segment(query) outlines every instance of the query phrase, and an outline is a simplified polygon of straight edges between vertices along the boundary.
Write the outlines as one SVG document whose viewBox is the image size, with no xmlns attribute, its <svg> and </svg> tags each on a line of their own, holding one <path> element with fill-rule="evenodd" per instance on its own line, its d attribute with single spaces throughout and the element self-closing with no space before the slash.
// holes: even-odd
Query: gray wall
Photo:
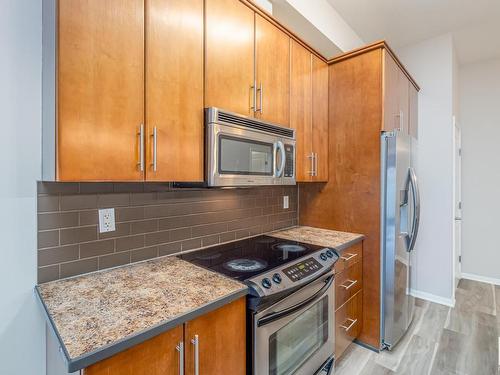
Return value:
<svg viewBox="0 0 500 375">
<path fill-rule="evenodd" d="M 40 283 L 147 259 L 186 251 L 263 233 L 297 224 L 297 187 L 267 187 L 236 189 L 172 190 L 168 184 L 114 183 L 38 183 L 38 279 Z M 98 232 L 98 208 L 115 208 L 116 231 L 105 233 Z M 290 204 L 288 209 L 283 209 L 283 195 L 289 195 Z"/>
<path fill-rule="evenodd" d="M 44 325 L 42 312 L 36 301 L 33 288 L 36 283 L 36 180 L 40 178 L 41 168 L 41 67 L 42 63 L 41 50 L 42 13 L 40 0 L 0 0 L 0 111 L 1 115 L 0 158 L 0 236 L 1 240 L 0 283 L 1 301 L 0 306 L 0 374 L 13 375 L 45 375 Z"/>
</svg>

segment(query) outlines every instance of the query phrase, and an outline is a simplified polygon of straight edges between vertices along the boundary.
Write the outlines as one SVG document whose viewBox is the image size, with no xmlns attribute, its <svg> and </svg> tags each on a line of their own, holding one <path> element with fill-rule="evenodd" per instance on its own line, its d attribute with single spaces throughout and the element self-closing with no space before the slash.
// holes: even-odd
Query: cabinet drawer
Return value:
<svg viewBox="0 0 500 375">
<path fill-rule="evenodd" d="M 352 266 L 346 269 L 342 273 L 336 274 L 335 285 L 335 297 L 336 303 L 335 308 L 337 309 L 358 292 L 362 287 L 362 262 L 357 262 Z"/>
<path fill-rule="evenodd" d="M 340 258 L 336 263 L 334 268 L 337 274 L 343 271 L 343 270 L 360 261 L 362 257 L 362 242 L 360 242 L 342 251 Z"/>
<path fill-rule="evenodd" d="M 350 344 L 360 333 L 362 324 L 362 289 L 359 292 L 343 305 L 335 312 L 335 355 L 337 361 Z"/>
</svg>

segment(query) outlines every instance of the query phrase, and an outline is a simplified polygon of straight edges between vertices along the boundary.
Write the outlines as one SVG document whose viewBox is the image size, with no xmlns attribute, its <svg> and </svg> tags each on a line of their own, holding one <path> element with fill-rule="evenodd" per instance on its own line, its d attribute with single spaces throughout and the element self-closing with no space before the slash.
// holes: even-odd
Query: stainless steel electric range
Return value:
<svg viewBox="0 0 500 375">
<path fill-rule="evenodd" d="M 333 373 L 335 340 L 334 329 L 334 274 L 333 267 L 340 255 L 333 249 L 292 241 L 262 235 L 181 255 L 182 259 L 223 274 L 247 284 L 250 290 L 250 294 L 247 300 L 249 371 L 253 375 L 295 375 L 328 374 Z"/>
</svg>

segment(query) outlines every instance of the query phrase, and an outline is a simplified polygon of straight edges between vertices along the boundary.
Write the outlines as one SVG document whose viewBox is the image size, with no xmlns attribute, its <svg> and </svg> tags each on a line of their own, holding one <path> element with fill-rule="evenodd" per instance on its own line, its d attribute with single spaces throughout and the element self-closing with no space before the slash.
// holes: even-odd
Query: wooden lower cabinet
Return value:
<svg viewBox="0 0 500 375">
<path fill-rule="evenodd" d="M 177 327 L 159 335 L 138 345 L 95 364 L 85 369 L 84 374 L 87 375 L 145 375 L 155 375 L 178 374 L 180 366 L 180 360 L 179 353 L 176 348 L 179 343 L 183 341 L 183 324 Z"/>
<path fill-rule="evenodd" d="M 363 283 L 362 268 L 363 264 L 362 257 L 363 242 L 360 242 L 341 252 L 341 257 L 335 265 L 335 271 L 336 275 L 335 280 L 335 358 L 339 359 L 350 344 L 355 339 L 359 336 L 361 331 L 363 318 Z"/>
<path fill-rule="evenodd" d="M 246 307 L 245 298 L 239 300 L 198 318 L 185 324 L 186 370 L 186 375 L 195 374 L 195 347 L 194 342 L 196 335 L 198 339 L 199 361 L 199 374 L 221 374 L 242 375 L 246 375 L 246 318 L 245 311 Z"/>
<path fill-rule="evenodd" d="M 198 342 L 199 373 L 205 375 L 216 375 L 225 374 L 244 375 L 246 371 L 246 300 L 244 297 L 159 335 L 140 344 L 84 369 L 84 375 L 172 375 L 180 373 L 180 356 L 177 347 L 180 343 L 184 343 L 184 375 L 195 375 L 195 337 Z"/>
<path fill-rule="evenodd" d="M 335 314 L 335 357 L 336 359 L 340 358 L 349 345 L 359 336 L 362 325 L 362 291 L 360 291 L 337 310 Z"/>
</svg>

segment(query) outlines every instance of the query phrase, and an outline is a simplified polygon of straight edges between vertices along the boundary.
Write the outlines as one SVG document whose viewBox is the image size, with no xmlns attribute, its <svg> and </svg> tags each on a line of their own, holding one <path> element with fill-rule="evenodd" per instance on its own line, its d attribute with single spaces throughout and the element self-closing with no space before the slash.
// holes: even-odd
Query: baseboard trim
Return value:
<svg viewBox="0 0 500 375">
<path fill-rule="evenodd" d="M 435 303 L 451 307 L 455 307 L 455 300 L 452 298 L 446 298 L 429 293 L 412 289 L 410 292 L 411 295 L 415 297 Z"/>
<path fill-rule="evenodd" d="M 500 286 L 500 279 L 477 275 L 475 274 L 465 273 L 461 272 L 461 278 L 480 282 L 488 283 Z"/>
</svg>

